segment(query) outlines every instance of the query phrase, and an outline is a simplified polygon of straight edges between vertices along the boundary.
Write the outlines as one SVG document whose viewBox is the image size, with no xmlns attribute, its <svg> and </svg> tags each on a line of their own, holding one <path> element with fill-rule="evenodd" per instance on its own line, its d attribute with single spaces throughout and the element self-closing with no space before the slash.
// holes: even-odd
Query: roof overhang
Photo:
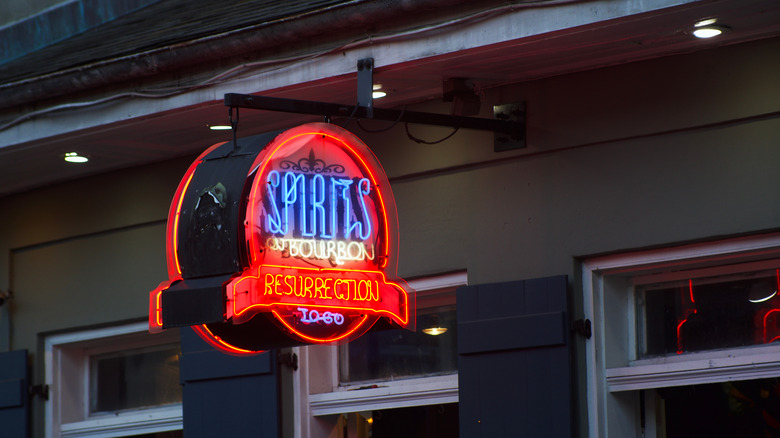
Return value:
<svg viewBox="0 0 780 438">
<path fill-rule="evenodd" d="M 161 85 L 146 77 L 143 93 L 124 82 L 108 89 L 88 90 L 62 96 L 48 105 L 30 102 L 5 115 L 0 124 L 0 196 L 79 177 L 198 153 L 214 142 L 229 139 L 228 134 L 209 131 L 208 125 L 228 122 L 223 96 L 227 93 L 260 94 L 271 96 L 349 104 L 356 102 L 356 63 L 360 58 L 374 58 L 374 80 L 393 92 L 374 105 L 388 108 L 441 98 L 443 78 L 467 77 L 482 89 L 557 75 L 780 36 L 780 4 L 773 0 L 724 0 L 718 1 L 648 0 L 604 1 L 553 1 L 503 6 L 440 23 L 430 23 L 389 34 L 364 36 L 358 40 L 317 51 L 286 54 L 280 62 L 252 61 L 229 66 L 213 65 L 197 72 L 206 82 L 153 98 L 148 91 Z M 283 113 L 241 112 L 241 136 L 248 136 L 313 120 L 317 117 Z M 698 40 L 691 36 L 695 21 L 716 16 L 734 30 L 716 40 Z M 94 158 L 88 165 L 74 166 L 64 163 L 61 155 L 75 148 Z"/>
</svg>

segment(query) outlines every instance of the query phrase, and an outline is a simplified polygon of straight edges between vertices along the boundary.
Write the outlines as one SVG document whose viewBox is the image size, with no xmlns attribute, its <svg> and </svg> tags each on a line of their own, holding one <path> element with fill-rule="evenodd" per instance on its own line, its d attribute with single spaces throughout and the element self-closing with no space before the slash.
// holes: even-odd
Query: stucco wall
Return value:
<svg viewBox="0 0 780 438">
<path fill-rule="evenodd" d="M 12 290 L 13 296 L 5 310 L 11 310 L 10 348 L 36 350 L 38 334 L 73 327 L 142 317 L 146 309 L 144 302 L 149 291 L 165 278 L 164 233 L 168 205 L 179 180 L 190 160 L 186 159 L 92 177 L 1 199 L 3 215 L 0 219 L 0 264 L 0 290 Z M 3 331 L 0 342 L 8 343 L 8 333 Z M 8 322 L 7 314 L 3 314 L 3 324 Z"/>
<path fill-rule="evenodd" d="M 401 269 L 407 276 L 466 268 L 473 283 L 573 273 L 574 257 L 777 228 L 780 223 L 780 178 L 775 168 L 780 158 L 780 125 L 776 104 L 780 91 L 780 60 L 769 54 L 780 49 L 779 41 L 766 41 L 558 77 L 487 91 L 490 104 L 526 100 L 528 115 L 528 149 L 519 153 L 493 154 L 490 133 L 459 132 L 452 140 L 436 146 L 417 145 L 396 135 L 377 151 L 394 184 L 401 224 Z M 448 133 L 440 128 L 435 134 L 413 126 L 420 137 L 430 139 Z M 388 138 L 363 136 L 372 146 Z M 430 174 L 406 179 L 402 175 L 426 171 Z M 471 167 L 448 171 L 446 167 L 471 163 Z"/>
</svg>

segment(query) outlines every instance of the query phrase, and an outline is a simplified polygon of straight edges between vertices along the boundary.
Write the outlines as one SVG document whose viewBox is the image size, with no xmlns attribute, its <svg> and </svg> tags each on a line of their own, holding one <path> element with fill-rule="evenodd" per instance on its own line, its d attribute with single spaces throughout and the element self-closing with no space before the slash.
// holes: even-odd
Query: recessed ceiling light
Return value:
<svg viewBox="0 0 780 438">
<path fill-rule="evenodd" d="M 722 34 L 723 30 L 721 28 L 714 26 L 707 26 L 705 27 L 699 27 L 693 31 L 693 35 L 698 38 L 705 39 L 714 37 Z"/>
<path fill-rule="evenodd" d="M 233 128 L 229 125 L 210 125 L 209 128 L 211 130 L 230 130 Z"/>
<path fill-rule="evenodd" d="M 422 329 L 423 333 L 434 336 L 437 336 L 447 332 L 447 328 L 443 327 L 432 327 L 428 328 Z"/>
<path fill-rule="evenodd" d="M 89 158 L 76 152 L 69 152 L 64 154 L 64 159 L 66 162 L 75 163 L 85 163 L 89 161 Z"/>
<path fill-rule="evenodd" d="M 384 91 L 382 91 L 383 85 L 378 83 L 373 85 L 372 89 L 373 91 L 372 95 L 373 99 L 378 99 L 386 96 L 388 94 Z"/>
<path fill-rule="evenodd" d="M 712 25 L 716 23 L 718 19 L 714 18 L 708 18 L 710 19 L 705 19 L 698 22 L 694 24 L 694 27 L 702 27 Z"/>
<path fill-rule="evenodd" d="M 728 26 L 717 24 L 717 18 L 709 18 L 698 21 L 694 24 L 694 28 L 693 34 L 695 37 L 705 39 L 714 37 L 720 35 L 726 31 L 731 30 Z"/>
</svg>

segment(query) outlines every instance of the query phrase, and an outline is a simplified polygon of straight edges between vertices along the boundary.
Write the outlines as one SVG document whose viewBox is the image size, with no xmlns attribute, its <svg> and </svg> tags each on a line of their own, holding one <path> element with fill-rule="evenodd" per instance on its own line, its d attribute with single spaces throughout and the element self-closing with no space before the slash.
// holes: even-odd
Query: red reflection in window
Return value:
<svg viewBox="0 0 780 438">
<path fill-rule="evenodd" d="M 702 341 L 692 341 L 693 330 L 706 330 L 711 333 L 716 333 L 719 326 L 737 327 L 737 324 L 752 324 L 752 334 L 749 327 L 740 330 L 745 332 L 739 340 L 733 340 L 734 346 L 770 343 L 780 339 L 780 308 L 777 293 L 780 288 L 780 269 L 775 269 L 774 281 L 767 283 L 767 277 L 759 277 L 749 280 L 725 282 L 731 289 L 724 288 L 719 293 L 723 296 L 733 296 L 729 302 L 732 307 L 724 308 L 725 304 L 718 304 L 722 318 L 712 317 L 713 305 L 711 294 L 715 293 L 713 287 L 720 283 L 705 283 L 702 287 L 710 291 L 699 297 L 702 303 L 709 303 L 709 310 L 703 314 L 705 319 L 699 319 L 697 328 L 690 327 L 692 315 L 698 315 L 698 304 L 695 299 L 692 280 L 689 280 L 689 289 L 687 294 L 680 294 L 681 298 L 676 330 L 677 340 L 677 354 L 681 354 L 686 350 L 696 350 L 700 348 L 689 343 Z M 773 284 L 774 288 L 768 288 Z"/>
<path fill-rule="evenodd" d="M 684 324 L 687 322 L 690 315 L 696 313 L 694 293 L 693 292 L 693 288 L 692 279 L 689 279 L 688 289 L 689 288 L 687 296 L 690 301 L 685 300 L 686 295 L 681 293 L 681 304 L 683 311 L 682 319 L 678 322 L 676 330 L 677 340 L 677 354 L 682 354 L 684 350 L 683 336 L 681 336 L 681 330 Z"/>
</svg>

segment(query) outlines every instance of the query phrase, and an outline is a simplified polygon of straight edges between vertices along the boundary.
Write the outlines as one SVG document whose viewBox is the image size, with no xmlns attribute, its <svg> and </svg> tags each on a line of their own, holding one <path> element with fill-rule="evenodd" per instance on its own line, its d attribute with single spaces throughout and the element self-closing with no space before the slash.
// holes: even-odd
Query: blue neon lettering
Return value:
<svg viewBox="0 0 780 438">
<path fill-rule="evenodd" d="M 341 313 L 326 311 L 321 314 L 318 310 L 298 307 L 297 311 L 301 312 L 300 321 L 305 324 L 318 323 L 322 323 L 328 325 L 332 324 L 341 325 L 344 323 L 344 317 Z"/>
<path fill-rule="evenodd" d="M 332 239 L 335 233 L 333 231 L 328 232 L 326 225 L 326 213 L 325 202 L 327 197 L 326 195 L 325 180 L 323 176 L 319 174 L 315 174 L 312 179 L 311 184 L 312 200 L 311 213 L 313 220 L 311 237 L 315 235 L 319 228 L 319 237 L 326 239 Z"/>
<path fill-rule="evenodd" d="M 366 205 L 365 198 L 371 191 L 370 182 L 367 178 L 362 178 L 357 185 L 357 192 L 362 214 L 363 222 L 359 228 L 358 235 L 360 239 L 364 240 L 368 239 L 372 231 L 371 222 L 369 219 L 368 211 Z"/>
<path fill-rule="evenodd" d="M 338 227 L 338 216 L 337 207 L 339 198 L 347 200 L 345 204 L 342 204 L 342 208 L 344 212 L 344 230 L 346 230 L 347 220 L 350 208 L 349 201 L 349 187 L 352 183 L 352 180 L 331 178 L 331 202 L 330 206 L 331 220 L 331 230 L 335 238 Z M 347 237 L 346 231 L 342 237 Z"/>
<path fill-rule="evenodd" d="M 298 183 L 304 184 L 304 175 L 291 172 L 285 172 L 282 183 L 282 204 L 284 205 L 283 210 L 283 228 L 282 233 L 286 235 L 289 230 L 289 214 L 297 200 L 298 187 Z M 305 197 L 303 192 L 301 198 L 305 201 Z"/>
<path fill-rule="evenodd" d="M 266 198 L 270 207 L 270 211 L 266 215 L 266 227 L 268 231 L 275 234 L 278 233 L 282 233 L 282 221 L 279 209 L 276 203 L 276 188 L 279 187 L 280 181 L 280 176 L 278 171 L 272 171 L 268 173 L 267 184 Z"/>
<path fill-rule="evenodd" d="M 373 230 L 367 202 L 372 190 L 371 183 L 367 178 L 357 179 L 326 177 L 320 174 L 313 175 L 291 172 L 280 172 L 275 170 L 269 172 L 266 179 L 265 220 L 265 228 L 267 232 L 278 235 L 288 235 L 291 231 L 294 236 L 330 240 L 338 238 L 368 240 Z"/>
<path fill-rule="evenodd" d="M 348 239 L 351 237 L 352 231 L 356 225 L 352 223 L 352 211 L 350 193 L 350 187 L 353 183 L 353 181 L 348 179 L 340 179 L 339 183 L 341 186 L 341 197 L 343 204 L 343 237 Z"/>
</svg>

